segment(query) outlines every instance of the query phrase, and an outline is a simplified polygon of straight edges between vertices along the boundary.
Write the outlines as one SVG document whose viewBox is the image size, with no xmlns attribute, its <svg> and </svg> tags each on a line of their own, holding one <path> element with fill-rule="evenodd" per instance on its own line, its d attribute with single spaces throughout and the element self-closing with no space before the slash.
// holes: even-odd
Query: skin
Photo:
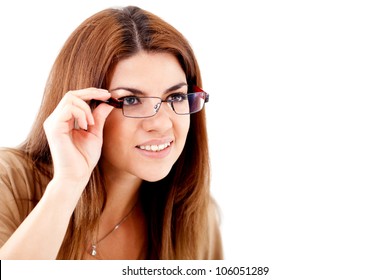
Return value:
<svg viewBox="0 0 390 280">
<path fill-rule="evenodd" d="M 190 119 L 188 115 L 176 115 L 167 103 L 163 103 L 155 116 L 148 118 L 127 118 L 122 115 L 122 110 L 118 109 L 113 110 L 107 119 L 104 130 L 104 135 L 102 160 L 104 168 L 119 181 L 132 181 L 136 176 L 139 180 L 156 181 L 162 179 L 168 174 L 172 166 L 182 152 L 190 125 Z M 134 94 L 134 90 L 143 92 L 142 96 L 166 99 L 170 94 L 178 92 L 187 92 L 186 77 L 176 58 L 169 54 L 161 53 L 154 54 L 142 52 L 134 56 L 123 60 L 118 63 L 114 70 L 109 89 L 115 99 Z M 157 159 L 153 157 L 156 153 L 151 152 L 151 157 L 136 147 L 145 143 L 150 144 L 159 144 L 171 141 L 169 154 L 165 157 Z"/>
<path fill-rule="evenodd" d="M 52 155 L 55 175 L 48 185 L 42 199 L 9 239 L 0 249 L 0 259 L 55 259 L 65 234 L 70 218 L 94 168 L 100 159 L 107 179 L 107 203 L 100 220 L 98 234 L 90 240 L 98 240 L 111 231 L 137 201 L 141 180 L 158 181 L 167 175 L 183 149 L 190 123 L 189 116 L 177 116 L 165 102 L 156 115 L 145 119 L 132 119 L 124 117 L 121 111 L 103 103 L 92 112 L 87 102 L 93 99 L 104 101 L 111 97 L 117 98 L 130 94 L 126 90 L 114 90 L 119 87 L 129 87 L 138 89 L 148 96 L 166 98 L 172 91 L 168 89 L 186 82 L 185 74 L 173 55 L 160 53 L 154 54 L 142 52 L 119 62 L 114 70 L 108 90 L 92 88 L 82 89 L 68 92 L 45 122 L 44 127 Z M 141 208 L 137 206 L 131 216 L 116 230 L 98 244 L 99 257 L 110 259 L 129 259 L 144 258 L 146 239 L 146 229 L 144 216 Z M 171 145 L 164 155 L 157 157 L 139 149 L 138 145 L 158 143 L 170 141 Z M 184 85 L 174 91 L 186 92 L 188 86 Z M 91 258 L 86 252 L 84 258 Z"/>
<path fill-rule="evenodd" d="M 100 229 L 101 235 L 110 231 L 135 203 L 142 180 L 155 181 L 162 179 L 167 175 L 183 150 L 190 124 L 189 116 L 178 115 L 164 102 L 154 117 L 137 119 L 124 117 L 121 109 L 114 109 L 108 117 L 105 124 L 103 136 L 102 163 L 104 172 L 107 176 L 107 206 L 103 214 Z M 134 90 L 143 92 L 143 96 L 166 98 L 172 93 L 187 92 L 187 87 L 185 74 L 176 58 L 170 54 L 160 53 L 154 54 L 141 52 L 134 56 L 120 61 L 115 68 L 109 87 L 112 97 L 119 98 L 134 94 Z M 137 224 L 133 224 L 127 228 L 130 234 L 134 234 L 134 227 L 139 232 L 145 232 L 142 211 L 139 211 L 137 216 L 137 212 L 122 225 L 122 233 L 126 233 L 126 226 L 134 220 L 139 220 Z M 139 149 L 140 144 L 159 144 L 167 142 L 171 143 L 167 151 L 159 152 L 165 155 L 161 158 L 156 158 L 156 152 L 146 152 Z M 104 244 L 98 244 L 102 247 L 106 243 L 108 248 L 117 245 L 118 239 L 114 239 L 111 245 L 106 239 Z M 137 244 L 132 244 L 132 248 L 136 248 L 138 244 L 143 244 L 145 235 L 140 235 Z"/>
</svg>

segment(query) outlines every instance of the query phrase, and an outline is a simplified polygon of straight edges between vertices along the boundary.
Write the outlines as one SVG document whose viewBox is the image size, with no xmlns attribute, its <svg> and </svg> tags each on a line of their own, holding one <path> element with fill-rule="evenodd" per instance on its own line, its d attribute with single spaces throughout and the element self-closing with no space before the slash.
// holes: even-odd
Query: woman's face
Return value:
<svg viewBox="0 0 390 280">
<path fill-rule="evenodd" d="M 147 181 L 158 181 L 167 175 L 183 150 L 190 124 L 190 115 L 177 115 L 172 109 L 168 103 L 162 103 L 156 115 L 148 118 L 129 118 L 124 116 L 121 109 L 114 109 L 108 117 L 104 129 L 102 156 L 103 168 L 110 173 L 110 176 L 134 176 Z M 119 98 L 127 96 L 148 97 L 159 97 L 164 100 L 175 92 L 187 93 L 186 76 L 179 63 L 173 55 L 165 53 L 153 53 L 139 52 L 135 56 L 121 60 L 114 69 L 108 89 L 111 93 L 113 98 Z"/>
</svg>

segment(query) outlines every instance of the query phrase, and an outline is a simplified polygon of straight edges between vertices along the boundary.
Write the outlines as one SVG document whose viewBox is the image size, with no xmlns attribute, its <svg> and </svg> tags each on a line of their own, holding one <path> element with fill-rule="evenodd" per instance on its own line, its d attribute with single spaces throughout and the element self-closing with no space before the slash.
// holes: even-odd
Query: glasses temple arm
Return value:
<svg viewBox="0 0 390 280">
<path fill-rule="evenodd" d="M 209 94 L 207 93 L 201 88 L 195 85 L 193 85 L 192 88 L 194 91 L 195 92 L 199 92 L 204 93 L 205 97 L 204 96 L 205 102 L 205 103 L 209 102 Z"/>
<path fill-rule="evenodd" d="M 205 103 L 209 102 L 209 94 L 205 92 L 204 91 L 205 95 Z"/>
<path fill-rule="evenodd" d="M 105 101 L 97 100 L 93 100 L 99 104 L 104 103 L 114 107 L 115 108 L 122 108 L 123 106 L 123 102 L 122 100 L 118 100 L 114 98 L 109 98 L 109 99 Z"/>
</svg>

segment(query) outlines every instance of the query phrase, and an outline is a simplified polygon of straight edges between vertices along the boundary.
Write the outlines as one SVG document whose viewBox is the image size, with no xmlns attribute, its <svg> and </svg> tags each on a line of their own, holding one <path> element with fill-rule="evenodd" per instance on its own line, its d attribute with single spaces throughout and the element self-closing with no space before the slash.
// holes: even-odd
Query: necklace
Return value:
<svg viewBox="0 0 390 280">
<path fill-rule="evenodd" d="M 109 235 L 119 228 L 121 224 L 123 224 L 126 220 L 133 212 L 133 211 L 138 203 L 138 201 L 137 201 L 126 215 L 114 226 L 114 228 L 107 233 L 101 238 L 98 240 L 94 242 L 93 241 L 91 246 L 91 250 L 90 254 L 93 256 L 96 256 L 97 254 L 97 245 Z"/>
</svg>

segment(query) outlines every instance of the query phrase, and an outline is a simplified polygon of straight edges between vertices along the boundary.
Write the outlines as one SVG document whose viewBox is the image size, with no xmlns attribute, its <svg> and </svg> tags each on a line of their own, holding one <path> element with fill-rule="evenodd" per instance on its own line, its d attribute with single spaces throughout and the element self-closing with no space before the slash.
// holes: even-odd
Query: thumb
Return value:
<svg viewBox="0 0 390 280">
<path fill-rule="evenodd" d="M 106 120 L 109 114 L 110 114 L 114 107 L 103 103 L 94 109 L 93 114 L 95 124 L 91 126 L 90 127 L 89 131 L 94 134 L 98 137 L 100 138 L 102 137 L 103 129 Z"/>
</svg>

